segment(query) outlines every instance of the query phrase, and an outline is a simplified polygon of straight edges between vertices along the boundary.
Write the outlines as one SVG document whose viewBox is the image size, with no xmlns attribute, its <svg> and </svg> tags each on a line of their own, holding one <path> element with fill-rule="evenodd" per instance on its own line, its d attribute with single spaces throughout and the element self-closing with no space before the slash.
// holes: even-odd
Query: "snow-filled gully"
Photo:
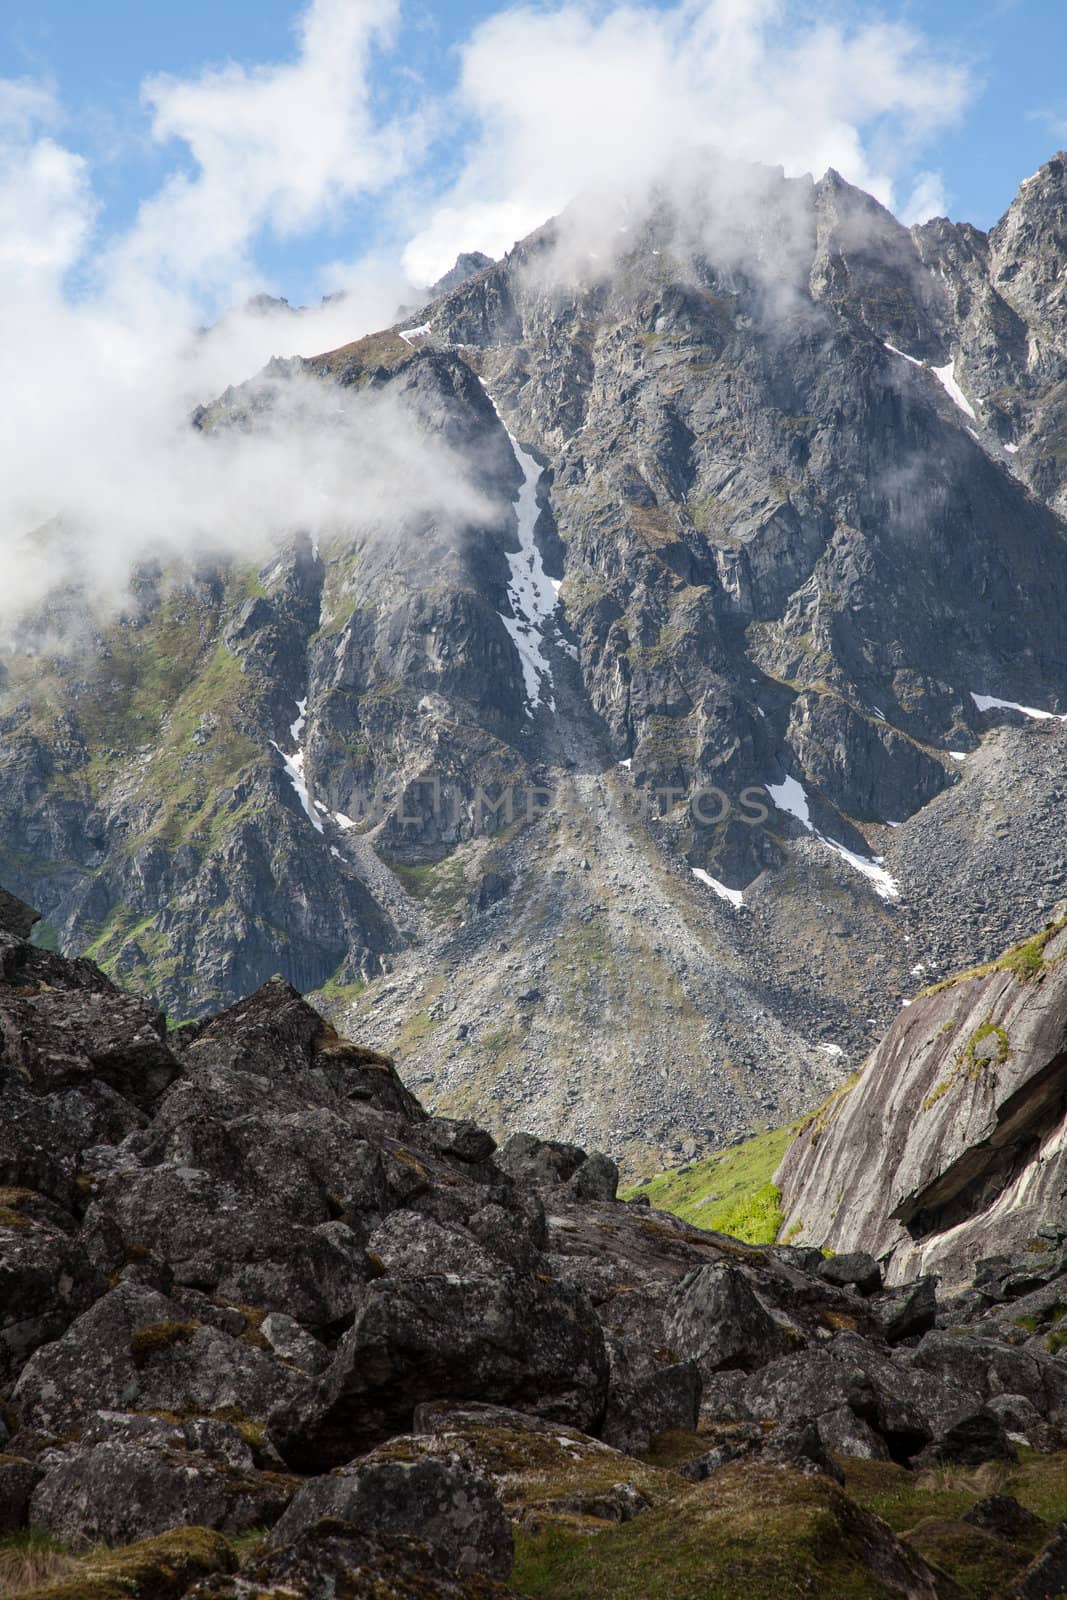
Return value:
<svg viewBox="0 0 1067 1600">
<path fill-rule="evenodd" d="M 523 673 L 527 715 L 531 716 L 539 703 L 554 711 L 552 668 L 544 650 L 545 635 L 558 606 L 560 582 L 546 574 L 534 533 L 538 516 L 537 487 L 543 471 L 531 454 L 523 449 L 508 428 L 487 388 L 486 393 L 506 433 L 523 476 L 516 507 L 520 547 L 518 552 L 508 553 L 510 573 L 508 596 L 513 616 L 500 615 L 517 649 Z"/>
</svg>

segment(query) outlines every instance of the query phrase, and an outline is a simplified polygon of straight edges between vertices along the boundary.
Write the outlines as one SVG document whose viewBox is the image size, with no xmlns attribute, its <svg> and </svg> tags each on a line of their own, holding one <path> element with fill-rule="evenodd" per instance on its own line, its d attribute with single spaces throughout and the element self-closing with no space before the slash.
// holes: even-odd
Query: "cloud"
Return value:
<svg viewBox="0 0 1067 1600">
<path fill-rule="evenodd" d="M 933 217 L 946 215 L 948 209 L 943 180 L 940 173 L 933 171 L 923 171 L 917 175 L 910 195 L 900 211 L 900 220 L 909 226 L 925 222 Z"/>
<path fill-rule="evenodd" d="M 282 65 L 212 69 L 187 80 L 155 78 L 144 88 L 156 140 L 174 148 L 179 165 L 119 237 L 101 237 L 89 166 L 55 138 L 62 113 L 47 85 L 0 80 L 0 298 L 5 308 L 5 337 L 0 343 L 0 386 L 19 402 L 12 426 L 0 431 L 0 554 L 5 564 L 0 613 L 38 601 L 58 579 L 120 597 L 133 564 L 150 554 L 236 553 L 261 556 L 295 528 L 364 524 L 388 483 L 398 519 L 437 511 L 446 520 L 473 503 L 464 466 L 429 445 L 411 417 L 370 401 L 356 406 L 337 391 L 316 405 L 317 384 L 291 385 L 264 432 L 207 441 L 190 427 L 193 407 L 262 368 L 272 355 L 315 355 L 392 321 L 405 283 L 395 264 L 373 255 L 330 273 L 346 297 L 298 315 L 233 309 L 264 284 L 255 264 L 256 243 L 265 228 L 284 235 L 315 228 L 397 176 L 413 138 L 407 125 L 377 118 L 372 107 L 372 54 L 395 21 L 396 0 L 313 0 L 300 18 L 293 60 Z"/>
<path fill-rule="evenodd" d="M 883 22 L 848 27 L 798 21 L 799 9 L 778 0 L 685 0 L 667 9 L 622 4 L 606 11 L 572 3 L 551 11 L 522 6 L 492 17 L 477 30 L 463 51 L 458 107 L 480 130 L 457 179 L 410 241 L 404 261 L 413 277 L 429 282 L 447 266 L 459 248 L 478 248 L 496 256 L 583 190 L 627 183 L 637 187 L 670 171 L 690 150 L 714 148 L 741 160 L 782 164 L 789 175 L 822 174 L 830 165 L 891 207 L 901 173 L 929 136 L 959 115 L 969 92 L 964 70 L 933 56 L 926 41 L 907 26 Z"/>
<path fill-rule="evenodd" d="M 890 202 L 926 139 L 961 109 L 968 87 L 962 72 L 933 58 L 921 37 L 901 25 L 809 23 L 786 0 L 679 0 L 674 6 L 581 4 L 505 9 L 475 29 L 459 54 L 455 93 L 404 113 L 382 108 L 391 71 L 413 92 L 398 0 L 311 0 L 298 17 L 291 59 L 276 64 L 214 66 L 183 79 L 156 75 L 143 86 L 153 138 L 172 164 L 125 231 L 108 233 L 85 158 L 68 144 L 61 108 L 48 84 L 0 79 L 0 300 L 5 310 L 0 385 L 19 402 L 15 424 L 0 432 L 0 555 L 6 566 L 0 609 L 39 596 L 67 562 L 88 582 L 119 592 L 133 563 L 147 551 L 189 552 L 208 546 L 252 554 L 298 526 L 366 515 L 387 471 L 412 490 L 396 512 L 426 514 L 435 493 L 444 519 L 473 504 L 465 465 L 432 452 L 404 414 L 357 410 L 325 418 L 306 397 L 262 438 L 233 439 L 210 451 L 188 425 L 192 408 L 260 369 L 271 356 L 313 355 L 392 322 L 399 301 L 413 298 L 399 259 L 415 282 L 433 281 L 463 248 L 498 253 L 584 191 L 605 194 L 591 226 L 614 233 L 631 195 L 665 186 L 695 213 L 711 188 L 719 242 L 767 254 L 804 218 L 764 208 L 755 181 L 718 157 L 714 185 L 707 182 L 709 151 L 819 173 L 829 164 Z M 232 310 L 266 285 L 256 262 L 264 238 L 298 238 L 341 223 L 373 199 L 383 230 L 355 260 L 324 265 L 324 280 L 347 296 L 298 316 Z M 933 172 L 912 179 L 909 216 L 942 202 Z M 368 455 L 353 434 L 364 427 L 376 447 Z M 25 537 L 48 524 L 50 541 Z M 352 448 L 335 450 L 340 425 Z"/>
<path fill-rule="evenodd" d="M 284 237 L 319 225 L 357 197 L 379 190 L 405 170 L 415 127 L 377 122 L 373 114 L 370 70 L 376 45 L 385 44 L 396 21 L 398 0 L 314 0 L 299 20 L 297 59 L 281 65 L 251 68 L 232 64 L 185 81 L 161 75 L 147 81 L 142 94 L 152 113 L 152 135 L 159 142 L 179 141 L 193 161 L 193 172 L 178 170 L 140 210 L 133 229 L 102 262 L 102 272 L 123 286 L 136 277 L 227 292 L 243 273 L 252 273 L 248 250 L 265 227 Z"/>
</svg>

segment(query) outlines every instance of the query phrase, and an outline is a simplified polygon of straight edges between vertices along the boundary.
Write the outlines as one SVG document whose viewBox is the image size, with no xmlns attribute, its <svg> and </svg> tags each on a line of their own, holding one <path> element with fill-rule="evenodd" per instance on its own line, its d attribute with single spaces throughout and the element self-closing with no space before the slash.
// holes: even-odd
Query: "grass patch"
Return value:
<svg viewBox="0 0 1067 1600">
<path fill-rule="evenodd" d="M 1067 927 L 1067 918 L 1047 925 L 1041 932 L 1014 946 L 992 961 L 969 969 L 949 977 L 921 991 L 920 997 L 935 995 L 962 983 L 1004 971 L 1010 972 L 1021 982 L 1028 983 L 1042 979 L 1049 968 L 1045 960 L 1045 951 L 1049 943 Z"/>
<path fill-rule="evenodd" d="M 5 1600 L 178 1600 L 199 1579 L 219 1570 L 230 1571 L 237 1565 L 233 1548 L 222 1535 L 200 1527 L 178 1529 L 118 1550 L 98 1550 L 76 1559 L 55 1548 L 49 1557 L 44 1548 L 34 1560 L 52 1563 L 51 1576 L 31 1577 L 29 1586 L 0 1588 Z M 43 1540 L 44 1535 L 29 1535 L 31 1539 Z"/>
<path fill-rule="evenodd" d="M 891 1592 L 875 1571 L 879 1551 L 871 1549 L 867 1525 L 837 1488 L 823 1479 L 768 1468 L 730 1467 L 670 1503 L 591 1537 L 586 1533 L 553 1526 L 536 1535 L 518 1533 L 511 1587 L 531 1600 L 739 1600 L 790 1600 L 819 1595 L 843 1600 L 882 1600 Z"/>
<path fill-rule="evenodd" d="M 626 1200 L 646 1195 L 653 1207 L 670 1212 L 699 1227 L 729 1234 L 751 1244 L 772 1243 L 782 1224 L 780 1193 L 772 1180 L 789 1144 L 805 1124 L 800 1121 L 789 1126 L 763 1133 L 708 1158 L 663 1174 L 622 1192 Z"/>
<path fill-rule="evenodd" d="M 0 1597 L 14 1596 L 69 1576 L 77 1567 L 77 1561 L 62 1542 L 38 1529 L 24 1529 L 0 1538 Z"/>
</svg>

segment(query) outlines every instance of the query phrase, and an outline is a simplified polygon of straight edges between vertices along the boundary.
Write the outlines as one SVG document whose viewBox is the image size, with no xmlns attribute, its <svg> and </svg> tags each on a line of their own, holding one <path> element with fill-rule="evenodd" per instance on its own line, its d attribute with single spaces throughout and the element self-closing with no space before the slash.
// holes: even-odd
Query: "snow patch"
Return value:
<svg viewBox="0 0 1067 1600">
<path fill-rule="evenodd" d="M 881 858 L 864 857 L 820 833 L 811 822 L 809 803 L 802 785 L 794 778 L 787 776 L 781 784 L 765 786 L 777 808 L 797 818 L 805 829 L 823 844 L 841 857 L 851 867 L 870 881 L 881 898 L 891 900 L 899 899 L 900 889 L 896 881 L 884 867 Z"/>
<path fill-rule="evenodd" d="M 787 776 L 780 785 L 764 785 L 778 809 L 796 817 L 808 831 L 815 831 L 811 822 L 807 796 L 801 784 L 795 778 Z"/>
<path fill-rule="evenodd" d="M 1053 713 L 986 695 L 979 695 L 971 691 L 971 697 L 978 710 L 985 711 L 996 709 L 1010 709 L 1036 720 L 1054 720 L 1067 721 L 1067 717 L 1060 717 Z"/>
<path fill-rule="evenodd" d="M 518 552 L 508 554 L 510 573 L 508 595 L 513 616 L 500 615 L 517 649 L 522 667 L 526 699 L 526 715 L 533 716 L 533 708 L 543 701 L 551 711 L 555 709 L 552 688 L 552 669 L 543 648 L 545 632 L 558 606 L 560 582 L 547 576 L 534 536 L 534 529 L 538 518 L 537 487 L 543 471 L 532 455 L 523 450 L 504 423 L 493 397 L 486 388 L 487 396 L 506 433 L 523 476 L 516 507 L 520 548 Z"/>
<path fill-rule="evenodd" d="M 618 761 L 618 766 L 628 771 L 632 770 L 632 758 L 625 758 Z"/>
<path fill-rule="evenodd" d="M 744 906 L 743 892 L 738 890 L 732 890 L 714 878 L 703 869 L 693 867 L 691 870 L 694 877 L 711 889 L 721 898 L 736 909 Z"/>
<path fill-rule="evenodd" d="M 1012 455 L 1018 453 L 1019 445 L 1014 443 L 1007 443 L 1003 446 L 1006 452 Z"/>
<path fill-rule="evenodd" d="M 955 378 L 955 364 L 954 359 L 941 368 L 931 367 L 930 369 L 942 384 L 949 396 L 961 411 L 965 413 L 973 421 L 977 421 L 976 413 L 971 406 Z"/>
<path fill-rule="evenodd" d="M 884 347 L 892 353 L 904 359 L 914 366 L 923 367 L 925 363 L 920 359 L 909 355 L 886 341 Z"/>
<path fill-rule="evenodd" d="M 282 757 L 287 775 L 300 801 L 305 814 L 317 832 L 323 833 L 323 825 L 310 800 L 304 770 L 305 756 L 301 741 L 306 724 L 307 697 L 297 703 L 298 716 L 290 727 L 290 735 L 298 747 L 292 755 L 287 755 L 275 741 L 271 741 L 272 746 Z"/>
<path fill-rule="evenodd" d="M 418 338 L 422 338 L 430 334 L 432 328 L 430 322 L 416 327 L 399 331 L 398 336 L 410 345 Z"/>
<path fill-rule="evenodd" d="M 959 762 L 964 762 L 968 757 L 968 752 L 949 751 L 948 753 L 951 758 Z"/>
<path fill-rule="evenodd" d="M 942 385 L 953 401 L 972 421 L 978 421 L 976 414 L 956 380 L 954 359 L 941 368 L 928 366 L 925 362 L 908 354 L 886 341 L 883 346 L 889 351 L 915 366 L 932 372 Z"/>
<path fill-rule="evenodd" d="M 842 1047 L 835 1044 L 821 1044 L 817 1048 L 823 1052 L 834 1057 L 842 1057 L 845 1053 Z"/>
</svg>

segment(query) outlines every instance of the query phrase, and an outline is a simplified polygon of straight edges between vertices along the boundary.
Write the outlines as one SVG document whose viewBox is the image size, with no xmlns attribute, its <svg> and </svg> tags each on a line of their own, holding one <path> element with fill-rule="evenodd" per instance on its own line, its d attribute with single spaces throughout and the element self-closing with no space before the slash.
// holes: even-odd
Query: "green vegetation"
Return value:
<svg viewBox="0 0 1067 1600">
<path fill-rule="evenodd" d="M 868 1563 L 877 1554 L 865 1548 L 865 1527 L 856 1526 L 847 1501 L 828 1480 L 769 1469 L 727 1467 L 707 1482 L 625 1524 L 608 1527 L 595 1535 L 555 1525 L 536 1535 L 518 1533 L 511 1587 L 534 1600 L 735 1600 L 788 1600 L 817 1593 L 843 1600 L 881 1600 L 889 1592 Z"/>
<path fill-rule="evenodd" d="M 667 1211 L 699 1227 L 729 1234 L 750 1244 L 774 1242 L 782 1223 L 780 1193 L 772 1180 L 792 1138 L 804 1128 L 803 1120 L 789 1126 L 763 1133 L 711 1157 L 665 1173 L 625 1191 L 624 1199 L 646 1196 L 654 1208 Z"/>
<path fill-rule="evenodd" d="M 0 1538 L 0 1597 L 13 1596 L 68 1576 L 77 1566 L 66 1545 L 41 1530 L 29 1528 L 16 1531 Z"/>
<path fill-rule="evenodd" d="M 1067 927 L 1067 918 L 1062 918 L 1045 926 L 1042 931 L 1008 950 L 994 960 L 951 976 L 921 991 L 922 997 L 934 995 L 963 983 L 1004 971 L 1012 973 L 1021 982 L 1027 983 L 1041 980 L 1050 967 L 1045 959 L 1045 951 L 1050 942 Z"/>
<path fill-rule="evenodd" d="M 35 925 L 31 934 L 30 943 L 37 948 L 58 954 L 60 950 L 59 933 L 49 921 L 42 920 Z"/>
<path fill-rule="evenodd" d="M 977 1468 L 945 1468 L 921 1474 L 883 1461 L 844 1460 L 846 1498 L 827 1479 L 746 1464 L 731 1466 L 623 1525 L 557 1517 L 539 1530 L 518 1532 L 511 1587 L 535 1600 L 737 1600 L 798 1600 L 818 1593 L 844 1600 L 886 1597 L 883 1548 L 877 1529 L 856 1514 L 856 1506 L 877 1516 L 914 1549 L 952 1574 L 962 1595 L 985 1600 L 1005 1592 L 1067 1509 L 1067 1458 L 1023 1452 L 1019 1465 L 997 1462 Z M 1013 1495 L 1046 1523 L 1025 1545 L 1011 1545 L 959 1520 L 977 1500 L 996 1492 Z M 669 1472 L 707 1444 L 697 1435 L 673 1434 L 659 1438 L 647 1461 Z"/>
<path fill-rule="evenodd" d="M 958 1054 L 951 1070 L 922 1101 L 922 1111 L 928 1111 L 941 1100 L 963 1078 L 973 1083 L 983 1071 L 992 1069 L 1008 1060 L 1012 1054 L 1006 1031 L 990 1018 L 985 1019 L 973 1032 Z M 996 1040 L 992 1052 L 979 1053 L 981 1046 L 989 1039 Z"/>
<path fill-rule="evenodd" d="M 166 1321 L 136 1329 L 131 1336 L 130 1349 L 135 1365 L 140 1369 L 155 1355 L 161 1352 L 189 1342 L 202 1325 L 194 1321 Z"/>
<path fill-rule="evenodd" d="M 196 1580 L 218 1570 L 232 1571 L 237 1562 L 232 1546 L 222 1535 L 201 1527 L 181 1528 L 118 1550 L 95 1550 L 77 1559 L 41 1534 L 18 1535 L 0 1542 L 0 1595 L 7 1600 L 178 1600 Z"/>
<path fill-rule="evenodd" d="M 437 862 L 411 865 L 383 856 L 383 860 L 400 882 L 409 895 L 425 904 L 434 923 L 441 923 L 453 916 L 466 901 L 469 888 L 465 863 L 458 855 L 453 854 Z"/>
</svg>

